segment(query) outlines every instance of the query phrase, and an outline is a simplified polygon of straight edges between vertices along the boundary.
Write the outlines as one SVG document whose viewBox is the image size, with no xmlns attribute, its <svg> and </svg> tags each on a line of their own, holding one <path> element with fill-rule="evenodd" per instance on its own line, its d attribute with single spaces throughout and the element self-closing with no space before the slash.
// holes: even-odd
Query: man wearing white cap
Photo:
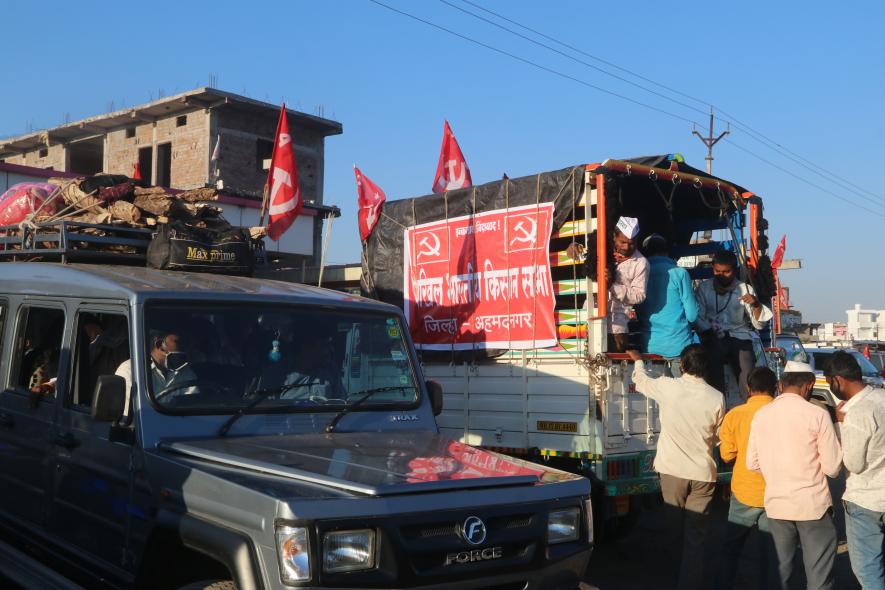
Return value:
<svg viewBox="0 0 885 590">
<path fill-rule="evenodd" d="M 819 407 L 807 401 L 815 382 L 815 375 L 810 365 L 790 360 L 785 366 L 780 385 L 781 394 L 755 414 L 751 426 L 746 459 L 747 468 L 761 473 L 765 480 L 764 505 L 777 555 L 782 586 L 788 589 L 797 548 L 801 546 L 808 590 L 834 589 L 833 569 L 837 541 L 831 497 L 826 477 L 835 478 L 840 474 L 843 453 L 829 414 Z"/>
<path fill-rule="evenodd" d="M 628 319 L 632 306 L 641 303 L 645 300 L 649 268 L 648 260 L 636 249 L 636 239 L 640 231 L 638 219 L 630 217 L 621 217 L 617 223 L 612 240 L 615 269 L 613 280 L 607 275 L 606 282 L 610 282 L 609 291 L 609 334 L 611 335 L 610 352 L 625 352 L 628 344 Z M 573 260 L 584 255 L 583 245 L 573 242 L 566 251 Z M 595 269 L 587 268 L 588 276 L 592 277 Z M 585 302 L 585 310 L 589 306 Z"/>
</svg>

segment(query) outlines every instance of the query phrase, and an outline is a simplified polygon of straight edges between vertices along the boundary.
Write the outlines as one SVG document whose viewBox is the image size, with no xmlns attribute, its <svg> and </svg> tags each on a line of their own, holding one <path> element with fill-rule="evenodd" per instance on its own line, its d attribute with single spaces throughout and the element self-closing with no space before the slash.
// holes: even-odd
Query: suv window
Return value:
<svg viewBox="0 0 885 590">
<path fill-rule="evenodd" d="M 15 389 L 43 395 L 48 399 L 54 398 L 58 374 L 65 320 L 64 310 L 34 306 L 23 306 L 20 311 L 18 326 L 15 342 L 15 358 L 10 376 L 10 386 Z"/>
<path fill-rule="evenodd" d="M 129 370 L 128 361 L 130 357 L 128 325 L 126 316 L 120 314 L 80 312 L 77 317 L 77 327 L 73 355 L 73 368 L 69 398 L 73 407 L 86 410 L 91 408 L 92 398 L 98 378 L 103 375 L 114 375 L 122 367 L 128 378 Z"/>
<path fill-rule="evenodd" d="M 155 403 L 170 412 L 231 413 L 243 408 L 256 411 L 336 411 L 365 397 L 359 404 L 360 408 L 381 404 L 396 407 L 410 406 L 417 402 L 419 391 L 403 328 L 398 317 L 391 314 L 267 304 L 182 304 L 150 304 L 145 311 L 146 355 L 150 365 L 145 372 L 149 375 L 147 386 Z"/>
</svg>

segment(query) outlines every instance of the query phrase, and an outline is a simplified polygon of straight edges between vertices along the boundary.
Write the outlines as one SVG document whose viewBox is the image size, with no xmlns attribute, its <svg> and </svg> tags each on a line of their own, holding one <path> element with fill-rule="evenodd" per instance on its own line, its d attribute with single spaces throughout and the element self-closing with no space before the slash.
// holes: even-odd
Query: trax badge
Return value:
<svg viewBox="0 0 885 590">
<path fill-rule="evenodd" d="M 419 416 L 415 414 L 394 414 L 390 416 L 390 420 L 394 422 L 406 422 L 419 421 Z"/>
</svg>

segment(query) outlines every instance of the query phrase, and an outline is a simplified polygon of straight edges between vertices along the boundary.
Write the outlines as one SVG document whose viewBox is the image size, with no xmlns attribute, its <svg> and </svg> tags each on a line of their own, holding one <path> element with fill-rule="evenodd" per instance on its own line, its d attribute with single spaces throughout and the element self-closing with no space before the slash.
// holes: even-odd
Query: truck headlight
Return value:
<svg viewBox="0 0 885 590">
<path fill-rule="evenodd" d="M 306 528 L 298 527 L 280 526 L 276 532 L 278 553 L 280 564 L 281 577 L 283 582 L 299 582 L 309 580 L 311 576 L 309 544 L 308 532 Z"/>
<path fill-rule="evenodd" d="M 579 540 L 580 532 L 580 509 L 576 507 L 549 512 L 548 523 L 547 540 L 548 544 L 555 544 Z"/>
<path fill-rule="evenodd" d="M 332 573 L 371 569 L 375 566 L 375 531 L 370 529 L 339 531 L 326 533 L 323 538 L 323 572 Z"/>
</svg>

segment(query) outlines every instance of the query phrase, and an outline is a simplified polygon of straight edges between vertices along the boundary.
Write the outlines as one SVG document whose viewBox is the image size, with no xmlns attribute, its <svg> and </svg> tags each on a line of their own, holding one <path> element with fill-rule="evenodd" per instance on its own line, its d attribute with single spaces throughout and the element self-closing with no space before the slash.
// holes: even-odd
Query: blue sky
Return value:
<svg viewBox="0 0 885 590">
<path fill-rule="evenodd" d="M 7 45 L 0 96 L 0 137 L 60 124 L 68 113 L 72 120 L 148 100 L 206 84 L 215 73 L 220 88 L 276 103 L 284 98 L 292 107 L 342 121 L 345 133 L 326 142 L 325 201 L 341 206 L 344 216 L 335 222 L 329 258 L 332 263 L 359 260 L 353 166 L 354 162 L 393 199 L 428 193 L 433 181 L 444 117 L 449 119 L 477 183 L 498 179 L 505 170 L 511 177 L 614 157 L 681 152 L 690 164 L 703 168 L 705 151 L 688 122 L 649 110 L 488 50 L 391 12 L 367 0 L 264 2 L 164 2 L 128 4 L 88 1 L 9 4 L 2 9 Z M 574 1 L 550 2 L 470 0 L 578 48 L 716 106 L 800 156 L 857 185 L 814 174 L 733 127 L 730 141 L 717 145 L 713 171 L 764 196 L 773 242 L 788 233 L 787 258 L 802 258 L 804 269 L 783 274 L 795 303 L 813 321 L 843 321 L 853 303 L 885 309 L 885 276 L 879 261 L 885 218 L 885 190 L 881 179 L 885 152 L 883 2 L 866 1 L 843 11 L 830 2 L 683 2 L 667 6 L 642 0 L 617 6 Z M 383 2 L 576 78 L 703 123 L 704 115 L 643 91 L 497 29 L 436 0 Z M 749 150 L 805 180 L 870 209 L 862 210 L 756 159 L 736 146 Z M 682 96 L 669 95 L 703 111 L 706 107 Z M 480 12 L 461 0 L 446 0 L 465 9 Z"/>
</svg>

